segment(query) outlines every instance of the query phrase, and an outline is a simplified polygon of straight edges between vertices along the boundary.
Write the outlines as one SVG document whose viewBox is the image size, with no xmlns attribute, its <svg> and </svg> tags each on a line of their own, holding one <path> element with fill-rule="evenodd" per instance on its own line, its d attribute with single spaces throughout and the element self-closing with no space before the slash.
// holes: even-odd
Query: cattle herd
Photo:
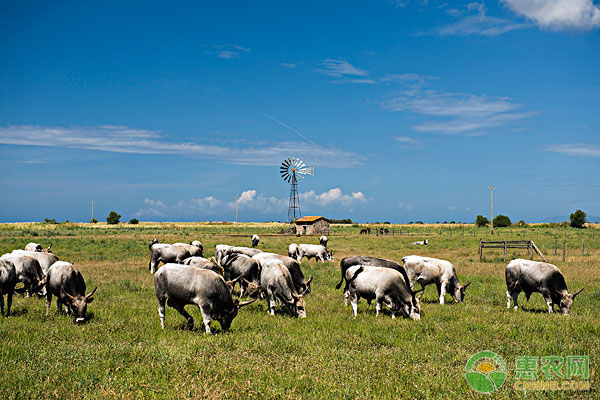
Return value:
<svg viewBox="0 0 600 400">
<path fill-rule="evenodd" d="M 306 317 L 306 297 L 311 291 L 312 277 L 307 280 L 301 270 L 301 261 L 304 257 L 318 261 L 333 261 L 333 254 L 327 247 L 327 237 L 321 236 L 319 245 L 290 243 L 287 256 L 256 249 L 260 240 L 257 234 L 251 237 L 252 248 L 219 244 L 215 246 L 214 258 L 203 258 L 203 244 L 196 239 L 189 244 L 183 243 L 166 244 L 154 239 L 150 242 L 149 271 L 153 274 L 161 327 L 164 328 L 165 305 L 172 307 L 185 317 L 190 330 L 194 325 L 194 319 L 183 308 L 191 303 L 200 309 L 205 332 L 210 333 L 210 320 L 217 320 L 223 330 L 228 330 L 239 309 L 261 298 L 265 300 L 269 314 L 274 315 L 278 306 L 293 317 Z M 452 264 L 445 260 L 415 255 L 402 257 L 402 265 L 392 260 L 365 256 L 349 256 L 340 261 L 341 279 L 335 289 L 344 285 L 344 302 L 347 307 L 349 298 L 355 317 L 359 299 L 375 300 L 377 316 L 385 304 L 390 310 L 393 319 L 398 312 L 405 318 L 420 320 L 420 300 L 427 285 L 436 284 L 440 304 L 444 304 L 446 294 L 450 294 L 455 302 L 463 302 L 468 284 L 462 285 Z M 29 297 L 35 294 L 46 297 L 46 315 L 48 315 L 53 294 L 56 298 L 59 315 L 64 304 L 77 323 L 85 322 L 87 305 L 92 301 L 96 289 L 86 295 L 86 284 L 81 272 L 71 263 L 62 261 L 47 248 L 35 243 L 29 243 L 24 250 L 17 249 L 0 257 L 0 308 L 4 316 L 4 294 L 7 298 L 6 316 L 10 315 L 13 292 L 24 293 Z M 523 291 L 528 299 L 533 292 L 542 293 L 551 314 L 556 304 L 562 314 L 568 314 L 575 298 L 583 289 L 571 294 L 559 269 L 551 264 L 515 258 L 505 269 L 507 305 L 509 309 L 512 300 L 516 311 L 518 294 Z M 248 296 L 251 300 L 243 302 L 232 296 L 238 284 L 240 298 Z M 416 282 L 421 286 L 420 290 L 415 290 Z M 412 243 L 427 245 L 426 241 Z M 15 287 L 22 282 L 23 288 Z"/>
</svg>

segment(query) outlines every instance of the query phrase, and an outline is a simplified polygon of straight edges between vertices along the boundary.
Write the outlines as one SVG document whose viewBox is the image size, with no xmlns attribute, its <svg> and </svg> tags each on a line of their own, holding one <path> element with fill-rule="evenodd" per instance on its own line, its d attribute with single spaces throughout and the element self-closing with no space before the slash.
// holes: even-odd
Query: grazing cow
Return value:
<svg viewBox="0 0 600 400">
<path fill-rule="evenodd" d="M 422 241 L 416 241 L 410 244 L 413 245 L 428 245 L 428 240 L 426 239 Z"/>
<path fill-rule="evenodd" d="M 44 252 L 51 253 L 51 250 L 52 244 L 48 247 L 45 249 L 39 244 L 31 242 L 25 246 L 24 250 L 28 251 L 39 252 Z"/>
<path fill-rule="evenodd" d="M 369 234 L 371 233 L 370 228 L 362 228 L 360 232 L 360 234 Z"/>
<path fill-rule="evenodd" d="M 162 243 L 156 243 L 151 245 L 151 256 L 150 258 L 149 269 L 151 273 L 155 272 L 161 262 L 165 263 L 174 263 L 181 264 L 187 258 L 192 256 L 189 250 L 181 246 Z"/>
<path fill-rule="evenodd" d="M 260 239 L 258 235 L 254 234 L 251 238 L 251 243 L 252 247 L 254 247 L 258 246 Z"/>
<path fill-rule="evenodd" d="M 240 308 L 257 300 L 241 303 L 233 298 L 222 276 L 210 270 L 193 268 L 188 266 L 175 264 L 167 264 L 158 270 L 154 277 L 155 290 L 159 306 L 158 310 L 161 326 L 164 330 L 165 308 L 165 303 L 179 312 L 187 321 L 188 328 L 193 330 L 194 320 L 184 309 L 185 305 L 192 304 L 198 307 L 202 314 L 205 333 L 211 333 L 210 326 L 211 319 L 217 320 L 223 330 L 229 330 L 232 322 Z"/>
<path fill-rule="evenodd" d="M 221 260 L 229 251 L 233 246 L 223 244 L 219 244 L 215 246 L 215 258 L 218 265 L 221 265 Z"/>
<path fill-rule="evenodd" d="M 256 297 L 259 293 L 259 283 L 260 265 L 258 261 L 246 255 L 238 253 L 233 253 L 224 257 L 222 261 L 224 272 L 224 277 L 226 280 L 239 279 L 241 276 L 240 285 L 240 297 L 243 297 L 245 292 L 248 290 L 248 295 L 251 297 Z"/>
<path fill-rule="evenodd" d="M 262 290 L 265 294 L 268 310 L 272 317 L 275 313 L 274 309 L 278 301 L 292 317 L 306 317 L 306 309 L 305 302 L 303 298 L 304 293 L 298 293 L 295 288 L 290 273 L 281 260 L 272 257 L 261 264 L 260 283 Z"/>
<path fill-rule="evenodd" d="M 175 243 L 172 245 L 183 247 L 187 249 L 192 257 L 203 257 L 203 246 L 201 242 L 196 240 L 191 242 L 191 244 L 179 243 Z"/>
<path fill-rule="evenodd" d="M 309 259 L 314 258 L 321 261 L 333 261 L 333 255 L 329 252 L 325 246 L 321 245 L 303 244 L 298 245 L 299 252 L 298 257 L 299 262 L 303 257 L 307 257 Z"/>
<path fill-rule="evenodd" d="M 327 236 L 323 235 L 324 236 L 321 236 L 319 240 L 320 244 L 321 245 L 325 247 L 327 247 L 327 244 L 328 240 Z"/>
<path fill-rule="evenodd" d="M 12 303 L 12 298 L 15 286 L 18 281 L 15 270 L 14 265 L 8 261 L 0 258 L 0 311 L 3 316 L 9 316 Z M 7 310 L 5 315 L 4 304 L 4 297 L 5 293 L 7 296 Z"/>
<path fill-rule="evenodd" d="M 298 244 L 294 243 L 291 243 L 288 247 L 288 256 L 297 260 L 298 260 L 299 249 L 298 248 Z"/>
<path fill-rule="evenodd" d="M 417 281 L 423 288 L 432 283 L 435 283 L 438 291 L 439 299 L 439 304 L 444 304 L 444 299 L 446 292 L 451 294 L 455 302 L 463 302 L 466 288 L 470 285 L 470 282 L 463 286 L 461 286 L 453 265 L 449 261 L 434 258 L 411 255 L 402 258 L 404 266 L 409 278 L 411 291 Z"/>
<path fill-rule="evenodd" d="M 406 282 L 410 282 L 405 270 L 401 265 L 394 261 L 385 259 L 365 256 L 351 256 L 345 258 L 340 262 L 341 276 L 340 282 L 336 285 L 336 289 L 339 289 L 346 278 L 346 272 L 349 267 L 356 265 L 367 265 L 388 268 L 398 271 L 402 274 Z M 348 296 L 349 298 L 348 284 L 347 282 L 344 289 L 344 302 L 347 307 Z"/>
<path fill-rule="evenodd" d="M 10 254 L 4 254 L 0 259 L 1 259 L 13 264 L 18 281 L 22 282 L 28 297 L 44 288 L 46 280 L 46 276 L 43 274 L 42 269 L 37 259 L 32 257 L 18 254 L 8 253 Z M 45 291 L 40 294 L 45 295 Z"/>
<path fill-rule="evenodd" d="M 59 260 L 57 256 L 51 253 L 31 251 L 27 251 L 18 249 L 19 250 L 14 250 L 9 254 L 12 254 L 24 256 L 28 256 L 36 259 L 39 263 L 43 274 L 47 276 L 50 266 Z"/>
<path fill-rule="evenodd" d="M 505 273 L 507 288 L 507 308 L 510 308 L 511 296 L 513 301 L 515 310 L 518 309 L 517 297 L 520 292 L 524 291 L 528 301 L 532 292 L 538 292 L 542 294 L 547 304 L 549 313 L 554 312 L 554 305 L 559 305 L 560 310 L 563 315 L 568 315 L 574 299 L 584 288 L 572 294 L 568 293 L 567 286 L 561 271 L 554 265 L 543 262 L 538 262 L 522 259 L 514 259 L 506 267 Z"/>
<path fill-rule="evenodd" d="M 357 316 L 357 306 L 358 300 L 362 297 L 370 301 L 375 299 L 376 303 L 376 316 L 378 316 L 381 309 L 382 304 L 386 304 L 392 311 L 392 318 L 395 318 L 395 313 L 399 310 L 403 317 L 418 320 L 420 319 L 420 308 L 419 299 L 415 297 L 416 293 L 413 293 L 401 273 L 389 268 L 371 266 L 355 265 L 346 270 L 346 280 L 349 286 L 350 299 L 354 316 Z"/>
<path fill-rule="evenodd" d="M 93 296 L 97 289 L 97 287 L 89 294 L 85 295 L 86 287 L 85 281 L 80 271 L 73 265 L 67 262 L 59 261 L 52 265 L 48 271 L 46 286 L 46 314 L 48 316 L 53 295 L 57 296 L 57 303 L 58 313 L 62 314 L 62 304 L 66 305 L 68 315 L 74 313 L 76 323 L 81 323 L 85 321 L 87 305 L 94 300 Z"/>
<path fill-rule="evenodd" d="M 313 279 L 312 276 L 307 282 L 302 272 L 298 261 L 290 257 L 273 253 L 260 253 L 252 257 L 253 258 L 258 261 L 261 266 L 266 261 L 273 258 L 277 259 L 283 262 L 290 274 L 297 292 L 305 295 L 311 292 L 311 283 Z"/>
<path fill-rule="evenodd" d="M 262 251 L 258 249 L 245 247 L 238 246 L 234 246 L 229 249 L 226 253 L 226 254 L 237 253 L 246 255 L 250 257 L 251 257 L 257 254 L 262 253 Z"/>
<path fill-rule="evenodd" d="M 208 259 L 201 257 L 197 256 L 193 256 L 183 260 L 182 264 L 191 266 L 197 268 L 204 269 L 208 269 L 213 271 L 223 276 L 223 268 L 215 263 L 213 259 Z"/>
</svg>

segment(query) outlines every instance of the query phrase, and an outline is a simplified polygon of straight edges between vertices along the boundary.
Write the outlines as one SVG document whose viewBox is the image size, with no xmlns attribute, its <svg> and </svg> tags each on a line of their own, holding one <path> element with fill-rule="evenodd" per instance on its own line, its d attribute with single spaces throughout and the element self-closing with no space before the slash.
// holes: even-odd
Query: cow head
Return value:
<svg viewBox="0 0 600 400">
<path fill-rule="evenodd" d="M 84 296 L 80 295 L 73 296 L 67 293 L 61 289 L 61 298 L 64 299 L 66 304 L 70 307 L 74 314 L 76 319 L 76 323 L 81 323 L 85 321 L 86 314 L 87 308 L 87 304 L 92 302 L 94 300 L 93 296 L 97 289 L 97 287 L 89 294 Z"/>
<path fill-rule="evenodd" d="M 325 260 L 330 262 L 334 261 L 333 252 L 334 251 L 326 251 L 325 258 Z"/>
<path fill-rule="evenodd" d="M 401 309 L 402 313 L 404 317 L 413 319 L 414 320 L 420 320 L 420 297 L 422 297 L 417 295 L 425 290 L 423 286 L 420 290 L 415 291 L 411 291 L 411 303 L 405 303 Z"/>
<path fill-rule="evenodd" d="M 243 277 L 241 275 L 236 278 L 232 280 L 229 281 L 225 281 L 227 287 L 230 293 L 232 293 L 236 283 Z"/>
<path fill-rule="evenodd" d="M 252 300 L 244 302 L 240 302 L 237 298 L 233 302 L 233 308 L 230 312 L 224 313 L 226 314 L 221 316 L 217 319 L 221 326 L 221 328 L 225 331 L 229 330 L 232 322 L 235 317 L 236 317 L 238 312 L 241 307 L 248 305 L 256 301 L 257 299 Z"/>
<path fill-rule="evenodd" d="M 463 302 L 464 300 L 466 288 L 472 283 L 468 282 L 465 286 L 457 285 L 452 295 L 455 302 Z"/>
<path fill-rule="evenodd" d="M 160 243 L 158 239 L 157 238 L 153 238 L 150 243 L 149 245 L 149 249 L 152 250 L 152 246 L 155 244 Z"/>
<path fill-rule="evenodd" d="M 563 295 L 561 299 L 559 304 L 561 312 L 563 315 L 567 315 L 570 313 L 570 309 L 572 306 L 574 298 L 580 293 L 584 290 L 583 288 L 578 291 L 572 294 L 567 293 Z"/>
<path fill-rule="evenodd" d="M 304 295 L 309 294 L 311 291 L 311 283 L 313 279 L 312 275 L 311 278 L 307 281 L 305 283 L 305 287 L 304 291 L 300 294 Z"/>
<path fill-rule="evenodd" d="M 247 280 L 244 278 L 242 278 L 246 285 L 246 295 L 252 298 L 256 298 L 260 295 L 262 290 L 259 284 L 255 282 L 251 282 Z"/>
<path fill-rule="evenodd" d="M 199 248 L 202 247 L 202 243 L 198 240 L 193 240 L 195 241 L 190 242 L 190 246 L 191 245 L 195 246 Z"/>
<path fill-rule="evenodd" d="M 47 253 L 52 253 L 51 249 L 52 245 L 51 243 L 50 246 L 45 249 L 43 249 L 40 251 Z"/>
</svg>

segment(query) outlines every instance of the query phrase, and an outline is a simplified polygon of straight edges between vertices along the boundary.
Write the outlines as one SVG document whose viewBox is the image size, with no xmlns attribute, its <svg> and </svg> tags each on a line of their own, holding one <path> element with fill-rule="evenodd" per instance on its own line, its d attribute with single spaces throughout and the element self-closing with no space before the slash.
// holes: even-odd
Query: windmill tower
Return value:
<svg viewBox="0 0 600 400">
<path fill-rule="evenodd" d="M 297 218 L 301 217 L 301 212 L 298 194 L 298 182 L 303 179 L 305 175 L 314 175 L 314 166 L 305 166 L 302 160 L 294 158 L 289 158 L 284 160 L 280 168 L 280 172 L 283 179 L 291 185 L 288 212 L 288 223 L 294 222 Z"/>
</svg>

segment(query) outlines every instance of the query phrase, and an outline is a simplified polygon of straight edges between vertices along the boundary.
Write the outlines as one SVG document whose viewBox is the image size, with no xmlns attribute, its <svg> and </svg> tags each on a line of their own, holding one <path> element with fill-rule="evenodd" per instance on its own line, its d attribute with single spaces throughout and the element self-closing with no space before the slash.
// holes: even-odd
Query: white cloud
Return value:
<svg viewBox="0 0 600 400">
<path fill-rule="evenodd" d="M 170 142 L 158 131 L 131 128 L 126 126 L 68 127 L 49 127 L 29 125 L 0 126 L 0 144 L 28 146 L 46 146 L 73 149 L 80 149 L 133 154 L 147 154 L 178 155 L 211 159 L 230 164 L 276 166 L 284 159 L 292 155 L 303 159 L 313 165 L 340 168 L 347 168 L 362 165 L 366 158 L 358 154 L 341 150 L 330 145 L 291 141 L 287 142 L 237 143 L 232 139 L 228 145 L 211 144 L 210 139 L 202 138 L 186 142 Z"/>
<path fill-rule="evenodd" d="M 410 137 L 406 136 L 399 136 L 394 138 L 396 141 L 400 143 L 400 147 L 408 149 L 413 149 L 423 147 L 422 143 L 419 141 Z"/>
<path fill-rule="evenodd" d="M 366 202 L 367 200 L 365 196 L 362 192 L 353 192 L 350 194 L 343 194 L 341 188 L 333 188 L 320 194 L 315 194 L 317 193 L 313 190 L 299 194 L 301 200 L 310 204 L 315 204 L 323 206 L 334 204 L 339 204 L 348 206 L 356 202 Z"/>
<path fill-rule="evenodd" d="M 528 23 L 520 23 L 507 19 L 488 16 L 484 3 L 473 2 L 466 5 L 464 9 L 452 9 L 447 11 L 450 15 L 457 16 L 466 15 L 463 19 L 458 22 L 436 28 L 432 33 L 442 36 L 454 36 L 452 35 L 465 36 L 475 34 L 487 36 L 497 36 L 510 31 L 529 27 Z"/>
<path fill-rule="evenodd" d="M 226 45 L 221 45 L 205 46 L 204 54 L 216 54 L 217 57 L 225 59 L 240 58 L 243 53 L 251 52 L 252 49 L 237 45 L 224 44 Z"/>
<path fill-rule="evenodd" d="M 412 211 L 414 207 L 412 205 L 402 201 L 400 201 L 397 203 L 397 207 L 406 212 L 408 212 Z"/>
<path fill-rule="evenodd" d="M 356 67 L 345 60 L 341 59 L 325 59 L 320 64 L 320 68 L 316 69 L 319 73 L 339 79 L 332 81 L 332 83 L 355 83 L 372 84 L 376 83 L 373 79 L 368 78 L 369 72 Z"/>
<path fill-rule="evenodd" d="M 249 190 L 242 192 L 242 193 L 238 199 L 238 203 L 241 204 L 253 201 L 256 195 L 256 190 Z"/>
<path fill-rule="evenodd" d="M 600 146 L 598 145 L 587 144 L 579 143 L 573 143 L 571 144 L 558 144 L 552 145 L 546 148 L 546 151 L 555 152 L 573 156 L 594 157 L 600 157 Z"/>
<path fill-rule="evenodd" d="M 295 68 L 297 65 L 294 63 L 287 63 L 283 62 L 280 64 L 284 67 L 289 68 Z"/>
<path fill-rule="evenodd" d="M 413 125 L 413 129 L 422 132 L 436 132 L 450 134 L 479 134 L 491 128 L 500 126 L 529 117 L 533 113 L 517 111 L 522 105 L 513 102 L 509 97 L 490 97 L 483 95 L 476 95 L 464 93 L 442 93 L 431 90 L 410 90 L 401 92 L 399 96 L 383 102 L 381 106 L 391 111 L 404 111 L 435 118 L 435 120 L 427 121 Z"/>
<path fill-rule="evenodd" d="M 600 26 L 600 9 L 598 5 L 594 4 L 592 0 L 502 0 L 511 10 L 533 21 L 541 27 L 554 30 L 574 29 L 581 30 L 588 30 L 596 28 Z"/>
</svg>

